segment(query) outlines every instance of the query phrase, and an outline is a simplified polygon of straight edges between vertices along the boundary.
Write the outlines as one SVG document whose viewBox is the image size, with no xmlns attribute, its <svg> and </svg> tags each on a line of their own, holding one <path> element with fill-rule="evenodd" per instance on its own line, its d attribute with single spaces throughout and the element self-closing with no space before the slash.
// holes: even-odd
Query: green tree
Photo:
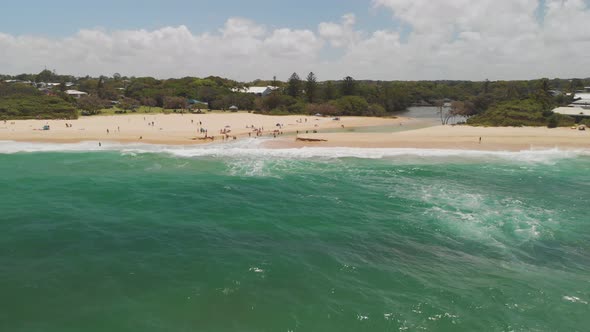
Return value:
<svg viewBox="0 0 590 332">
<path fill-rule="evenodd" d="M 550 91 L 550 82 L 546 77 L 540 80 L 536 94 L 534 96 L 536 100 L 542 103 L 544 110 L 550 110 L 554 106 L 555 102 L 553 97 Z"/>
<path fill-rule="evenodd" d="M 342 85 L 342 95 L 345 96 L 350 96 L 355 95 L 356 91 L 356 83 L 354 79 L 350 76 L 348 76 L 344 78 Z"/>
<path fill-rule="evenodd" d="M 329 101 L 330 100 L 336 99 L 337 95 L 336 89 L 332 81 L 329 81 L 325 83 L 324 90 L 324 99 Z"/>
<path fill-rule="evenodd" d="M 369 111 L 369 105 L 365 99 L 361 97 L 357 96 L 344 96 L 334 102 L 335 106 L 339 109 L 341 115 L 358 115 L 356 116 L 368 115 Z"/>
<path fill-rule="evenodd" d="M 549 79 L 545 78 L 542 78 L 540 84 L 540 91 L 547 96 L 550 95 L 550 83 Z"/>
<path fill-rule="evenodd" d="M 179 97 L 165 97 L 164 100 L 164 108 L 167 109 L 185 109 L 188 107 L 188 103 L 186 99 L 187 98 Z"/>
<path fill-rule="evenodd" d="M 403 87 L 397 86 L 392 84 L 388 84 L 375 90 L 375 95 L 371 101 L 372 102 L 376 102 L 383 106 L 387 112 L 397 112 L 406 110 L 411 104 L 410 96 L 408 91 L 404 90 Z"/>
<path fill-rule="evenodd" d="M 386 111 L 384 107 L 378 104 L 371 104 L 368 109 L 368 113 L 367 115 L 371 116 L 375 116 L 377 117 L 386 115 Z"/>
<path fill-rule="evenodd" d="M 20 94 L 16 95 L 3 96 L 0 100 L 0 120 L 17 119 L 75 119 L 79 116 L 77 110 L 69 103 L 58 97 L 40 95 L 23 95 Z"/>
<path fill-rule="evenodd" d="M 308 104 L 306 108 L 307 113 L 312 115 L 319 114 L 325 116 L 331 116 L 338 115 L 339 111 L 337 107 L 332 103 L 325 103 L 321 104 Z"/>
<path fill-rule="evenodd" d="M 77 104 L 78 108 L 82 110 L 82 115 L 94 115 L 99 114 L 101 109 L 105 108 L 105 101 L 98 97 L 90 95 L 91 96 L 86 96 L 81 98 L 77 100 Z"/>
<path fill-rule="evenodd" d="M 52 72 L 49 70 L 46 69 L 42 71 L 35 77 L 36 82 L 44 82 L 48 83 L 53 81 L 56 75 Z"/>
<path fill-rule="evenodd" d="M 483 93 L 486 94 L 490 92 L 490 81 L 487 79 L 486 79 L 483 85 Z"/>
<path fill-rule="evenodd" d="M 279 110 L 281 109 L 285 110 L 291 106 L 297 103 L 297 99 L 290 96 L 274 93 L 263 98 L 261 103 L 262 107 L 261 107 L 263 111 L 268 112 L 275 110 Z"/>
<path fill-rule="evenodd" d="M 140 105 L 139 101 L 136 100 L 132 98 L 124 98 L 120 103 L 120 108 L 127 111 L 128 110 L 134 112 L 136 112 Z"/>
<path fill-rule="evenodd" d="M 558 115 L 553 114 L 548 118 L 547 125 L 548 128 L 557 128 L 559 124 L 559 118 L 556 116 Z"/>
<path fill-rule="evenodd" d="M 316 99 L 317 89 L 317 79 L 314 73 L 310 72 L 307 77 L 307 80 L 305 86 L 305 90 L 308 102 L 310 103 L 314 103 Z"/>
<path fill-rule="evenodd" d="M 105 98 L 104 94 L 105 96 L 104 89 L 105 91 L 104 82 L 104 76 L 100 76 L 97 85 L 97 93 L 100 98 Z"/>
<path fill-rule="evenodd" d="M 509 82 L 506 89 L 506 94 L 508 99 L 518 99 L 520 98 L 520 94 L 516 85 L 514 82 Z"/>
<path fill-rule="evenodd" d="M 570 83 L 570 85 L 569 89 L 571 93 L 575 93 L 579 88 L 583 88 L 584 86 L 584 85 L 580 79 L 572 79 Z"/>
<path fill-rule="evenodd" d="M 151 109 L 156 106 L 157 106 L 157 102 L 155 98 L 149 97 L 143 97 L 141 100 L 141 104 L 147 107 L 148 107 L 148 112 L 151 112 Z"/>
<path fill-rule="evenodd" d="M 301 82 L 300 78 L 297 73 L 293 73 L 289 79 L 288 81 L 287 90 L 287 94 L 292 97 L 296 98 L 300 95 L 301 89 Z"/>
</svg>

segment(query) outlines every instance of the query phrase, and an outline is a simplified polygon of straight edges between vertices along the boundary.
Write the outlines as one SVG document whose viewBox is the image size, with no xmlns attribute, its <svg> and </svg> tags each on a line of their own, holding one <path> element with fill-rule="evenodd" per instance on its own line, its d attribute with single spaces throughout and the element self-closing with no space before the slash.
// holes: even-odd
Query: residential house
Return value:
<svg viewBox="0 0 590 332">
<path fill-rule="evenodd" d="M 66 93 L 66 94 L 75 98 L 78 99 L 84 96 L 87 96 L 88 94 L 88 93 L 80 91 L 74 90 L 68 90 L 64 92 Z"/>
<path fill-rule="evenodd" d="M 253 94 L 262 97 L 266 96 L 270 94 L 274 91 L 278 89 L 278 87 L 271 86 L 267 86 L 265 87 L 253 87 L 233 88 L 232 91 L 235 92 Z"/>
</svg>

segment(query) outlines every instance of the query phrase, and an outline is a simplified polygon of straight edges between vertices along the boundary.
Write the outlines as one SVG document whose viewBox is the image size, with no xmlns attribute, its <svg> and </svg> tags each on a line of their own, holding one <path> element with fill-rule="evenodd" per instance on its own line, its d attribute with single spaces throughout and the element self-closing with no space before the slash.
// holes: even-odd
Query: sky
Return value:
<svg viewBox="0 0 590 332">
<path fill-rule="evenodd" d="M 394 80 L 423 80 L 445 79 L 476 80 L 590 77 L 590 0 L 310 0 L 288 1 L 275 0 L 159 1 L 154 0 L 48 1 L 30 0 L 3 3 L 0 24 L 0 74 L 36 73 L 46 68 L 62 74 L 85 75 L 111 75 L 116 72 L 128 76 L 153 76 L 161 78 L 216 75 L 243 81 L 278 78 L 285 80 L 295 71 L 303 77 L 312 70 L 321 80 L 338 79 L 350 75 L 357 79 Z"/>
</svg>

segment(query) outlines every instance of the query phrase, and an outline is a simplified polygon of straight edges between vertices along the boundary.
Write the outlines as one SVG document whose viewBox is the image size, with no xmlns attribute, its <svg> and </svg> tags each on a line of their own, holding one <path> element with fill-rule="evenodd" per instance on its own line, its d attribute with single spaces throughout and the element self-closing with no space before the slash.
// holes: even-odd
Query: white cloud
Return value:
<svg viewBox="0 0 590 332">
<path fill-rule="evenodd" d="M 589 1 L 579 0 L 448 0 L 442 1 L 420 0 L 372 0 L 376 8 L 389 11 L 396 23 L 387 28 L 367 33 L 358 28 L 355 14 L 345 14 L 339 22 L 321 22 L 316 29 L 269 28 L 257 22 L 243 18 L 229 18 L 219 30 L 194 34 L 186 26 L 166 27 L 152 31 L 142 30 L 107 31 L 99 29 L 81 30 L 75 35 L 63 38 L 51 38 L 35 36 L 15 36 L 0 32 L 0 73 L 38 72 L 45 66 L 63 73 L 100 75 L 120 72 L 126 75 L 147 75 L 166 77 L 218 75 L 243 80 L 276 76 L 285 79 L 295 70 L 303 75 L 312 69 L 322 79 L 332 79 L 350 75 L 359 78 L 386 79 L 513 79 L 541 77 L 575 77 L 590 76 L 590 36 L 587 32 L 590 19 Z M 399 21 L 410 28 L 410 34 L 401 31 Z M 542 21 L 538 19 L 538 7 L 544 4 Z M 332 55 L 329 60 L 322 58 L 326 52 Z"/>
<path fill-rule="evenodd" d="M 584 42 L 584 38 L 590 39 L 585 32 L 590 21 L 590 12 L 583 0 L 545 0 L 545 16 L 542 23 L 538 20 L 537 13 L 543 2 L 536 0 L 480 0 L 476 1 L 462 0 L 429 1 L 425 0 L 373 0 L 375 6 L 389 9 L 395 18 L 409 25 L 412 29 L 407 42 L 401 46 L 400 53 L 409 57 L 408 63 L 416 63 L 415 67 L 409 66 L 400 69 L 401 75 L 412 75 L 418 78 L 468 78 L 481 79 L 487 77 L 497 79 L 532 78 L 541 76 L 556 77 L 590 76 L 590 72 L 586 69 L 590 64 L 590 57 L 584 55 L 590 54 L 590 45 Z M 575 48 L 578 53 L 573 55 L 571 48 Z M 418 66 L 426 66 L 421 70 Z"/>
<path fill-rule="evenodd" d="M 252 21 L 240 18 L 230 18 L 217 34 L 206 33 L 195 35 L 186 26 L 168 27 L 152 31 L 136 30 L 105 32 L 101 30 L 82 30 L 75 35 L 67 38 L 57 39 L 29 36 L 13 36 L 0 33 L 0 72 L 18 73 L 23 72 L 37 72 L 46 66 L 61 73 L 88 74 L 95 75 L 119 72 L 129 75 L 152 75 L 160 77 L 195 75 L 221 75 L 243 79 L 250 79 L 260 77 L 271 77 L 275 71 L 284 76 L 296 69 L 301 61 L 314 61 L 324 42 L 309 30 L 278 29 L 270 31 Z"/>
<path fill-rule="evenodd" d="M 321 37 L 329 41 L 332 46 L 337 48 L 348 47 L 352 46 L 361 39 L 361 32 L 355 31 L 356 17 L 354 14 L 350 13 L 341 17 L 341 23 L 327 22 L 320 23 L 318 30 Z"/>
</svg>

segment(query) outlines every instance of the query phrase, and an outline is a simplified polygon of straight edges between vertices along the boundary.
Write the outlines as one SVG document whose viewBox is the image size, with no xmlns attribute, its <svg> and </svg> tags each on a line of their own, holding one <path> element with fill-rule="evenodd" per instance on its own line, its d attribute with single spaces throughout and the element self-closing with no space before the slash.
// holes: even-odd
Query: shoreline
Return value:
<svg viewBox="0 0 590 332">
<path fill-rule="evenodd" d="M 272 149 L 288 149 L 312 147 L 330 148 L 334 147 L 365 148 L 426 149 L 491 151 L 560 150 L 590 149 L 590 131 L 580 131 L 567 128 L 521 127 L 471 127 L 463 125 L 453 126 L 423 126 L 426 122 L 419 119 L 397 118 L 343 117 L 338 121 L 325 117 L 299 116 L 271 116 L 246 113 L 226 114 L 168 115 L 135 115 L 95 117 L 88 117 L 77 120 L 17 120 L 0 123 L 0 141 L 10 141 L 24 143 L 74 144 L 84 142 L 130 144 L 134 143 L 177 146 L 197 146 L 205 144 L 238 142 L 250 138 L 262 138 L 261 147 Z M 214 136 L 215 140 L 203 140 L 204 134 L 196 135 L 200 128 L 207 128 L 209 136 Z M 38 130 L 46 123 L 52 128 L 47 131 Z M 371 128 L 379 128 L 382 132 L 371 132 Z M 254 128 L 263 130 L 257 135 Z M 229 130 L 227 134 L 221 134 L 225 130 Z M 229 138 L 222 139 L 222 135 Z"/>
<path fill-rule="evenodd" d="M 329 117 L 299 116 L 274 116 L 245 113 L 216 114 L 180 114 L 125 115 L 94 117 L 83 117 L 76 120 L 9 120 L 0 122 L 0 141 L 9 141 L 39 143 L 54 143 L 105 142 L 138 143 L 174 145 L 196 145 L 214 142 L 221 142 L 253 137 L 280 137 L 317 131 L 380 126 L 393 126 L 403 122 L 411 122 L 413 119 L 399 118 L 341 117 L 338 122 Z M 50 126 L 50 130 L 41 130 L 46 125 Z M 206 129 L 206 134 L 200 131 Z"/>
<path fill-rule="evenodd" d="M 558 128 L 550 129 L 542 127 L 474 127 L 462 125 L 456 126 L 439 126 L 389 133 L 326 133 L 299 135 L 298 137 L 307 140 L 319 140 L 315 142 L 292 142 L 284 145 L 291 147 L 313 146 L 322 147 L 390 148 L 442 149 L 463 150 L 502 151 L 542 150 L 557 149 L 567 150 L 578 149 L 590 149 L 590 132 L 574 130 L 567 128 Z"/>
</svg>

